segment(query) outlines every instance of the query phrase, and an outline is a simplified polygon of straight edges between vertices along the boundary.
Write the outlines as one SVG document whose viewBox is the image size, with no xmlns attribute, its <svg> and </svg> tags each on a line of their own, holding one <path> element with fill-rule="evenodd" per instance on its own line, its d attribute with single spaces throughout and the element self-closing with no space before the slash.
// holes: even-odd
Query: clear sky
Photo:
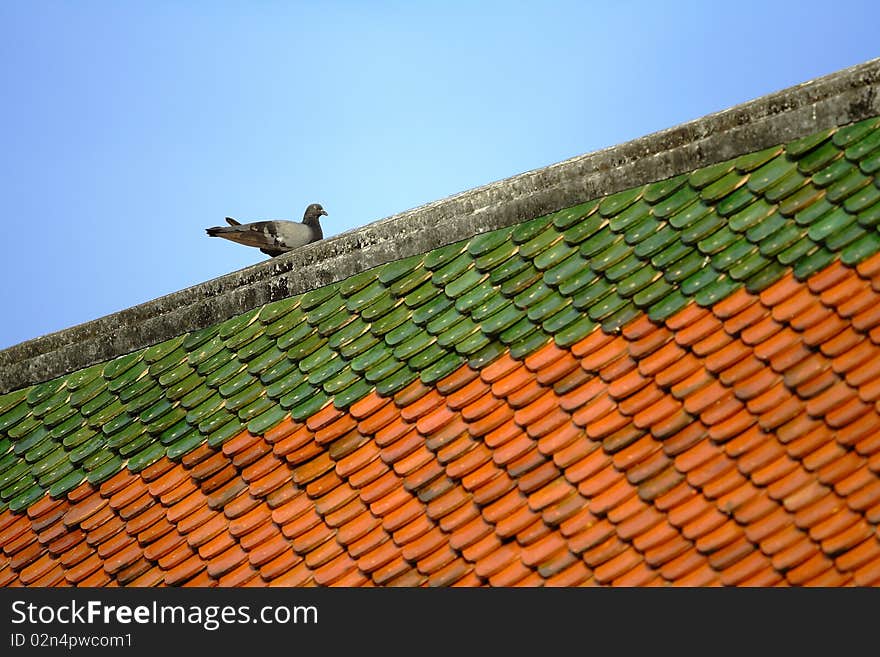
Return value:
<svg viewBox="0 0 880 657">
<path fill-rule="evenodd" d="M 7 0 L 0 3 L 0 195 L 3 205 L 0 269 L 0 348 L 114 312 L 264 260 L 259 251 L 205 236 L 204 227 L 222 224 L 224 219 L 300 218 L 307 203 L 320 201 L 331 215 L 322 221 L 329 236 L 477 186 L 653 132 L 879 56 L 876 0 L 854 1 L 618 2 L 224 2 Z"/>
</svg>

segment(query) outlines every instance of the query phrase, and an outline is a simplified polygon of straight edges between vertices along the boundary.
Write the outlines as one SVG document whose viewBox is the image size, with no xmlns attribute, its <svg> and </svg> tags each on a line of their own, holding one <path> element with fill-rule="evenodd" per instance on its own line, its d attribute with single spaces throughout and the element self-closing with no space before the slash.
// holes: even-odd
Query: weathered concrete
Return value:
<svg viewBox="0 0 880 657">
<path fill-rule="evenodd" d="M 220 321 L 263 304 L 334 282 L 369 268 L 635 186 L 659 180 L 838 125 L 880 114 L 880 59 L 874 60 L 618 146 L 578 157 L 442 199 L 156 300 L 0 351 L 0 393 L 43 381 Z"/>
</svg>

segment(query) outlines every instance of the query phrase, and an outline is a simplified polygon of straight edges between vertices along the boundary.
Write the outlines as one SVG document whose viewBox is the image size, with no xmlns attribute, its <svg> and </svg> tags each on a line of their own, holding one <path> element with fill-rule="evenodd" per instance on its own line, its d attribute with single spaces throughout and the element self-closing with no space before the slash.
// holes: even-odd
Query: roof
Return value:
<svg viewBox="0 0 880 657">
<path fill-rule="evenodd" d="M 119 333 L 153 325 L 141 346 L 79 367 L 71 358 L 100 359 L 103 350 L 87 348 L 112 326 L 109 320 L 6 350 L 8 393 L 0 397 L 0 584 L 251 585 L 818 584 L 880 584 L 880 417 L 880 305 L 880 120 L 877 61 L 819 81 L 665 133 L 637 144 L 564 163 L 417 210 L 400 241 L 375 238 L 402 225 L 400 217 L 129 312 Z M 230 317 L 202 314 L 176 327 L 174 322 L 213 291 Z M 328 276 L 327 252 L 347 263 L 339 279 L 320 286 Z M 74 371 L 40 381 L 40 365 Z M 286 273 L 308 259 L 310 263 L 295 284 Z M 447 230 L 434 222 L 468 208 Z M 584 162 L 606 162 L 607 168 L 584 173 Z M 663 176 L 638 182 L 633 170 Z"/>
</svg>

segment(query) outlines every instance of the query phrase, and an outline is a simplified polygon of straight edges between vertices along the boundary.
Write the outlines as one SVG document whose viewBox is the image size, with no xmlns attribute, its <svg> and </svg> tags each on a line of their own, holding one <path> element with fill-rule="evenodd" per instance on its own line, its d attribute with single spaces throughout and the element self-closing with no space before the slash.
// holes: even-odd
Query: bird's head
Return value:
<svg viewBox="0 0 880 657">
<path fill-rule="evenodd" d="M 306 208 L 303 219 L 303 223 L 317 223 L 321 216 L 327 216 L 328 214 L 323 208 L 321 204 L 313 203 Z"/>
</svg>

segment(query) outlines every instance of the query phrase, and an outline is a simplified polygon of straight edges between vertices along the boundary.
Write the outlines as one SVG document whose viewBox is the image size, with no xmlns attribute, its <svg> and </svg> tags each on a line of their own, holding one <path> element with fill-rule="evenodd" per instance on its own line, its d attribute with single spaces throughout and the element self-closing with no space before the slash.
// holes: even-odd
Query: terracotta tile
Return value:
<svg viewBox="0 0 880 657">
<path fill-rule="evenodd" d="M 274 456 L 272 452 L 272 448 L 268 443 L 259 438 L 253 445 L 246 449 L 236 453 L 233 458 L 233 464 L 242 471 L 242 476 L 246 481 L 250 481 L 252 477 L 245 476 L 243 471 L 256 462 L 268 454 L 271 463 L 281 463 Z"/>
<path fill-rule="evenodd" d="M 520 362 L 512 358 L 509 353 L 504 353 L 489 365 L 483 368 L 480 372 L 480 377 L 485 381 L 490 383 L 505 375 L 509 371 L 519 366 Z"/>
<path fill-rule="evenodd" d="M 423 574 L 432 576 L 438 573 L 445 567 L 454 562 L 458 558 L 456 554 L 446 546 L 443 546 L 417 563 L 418 570 Z"/>
<path fill-rule="evenodd" d="M 783 575 L 769 568 L 765 568 L 754 575 L 740 582 L 739 586 L 744 587 L 771 587 L 786 584 Z"/>
<path fill-rule="evenodd" d="M 31 523 L 25 515 L 15 514 L 7 510 L 7 523 L 0 533 L 0 547 L 4 547 L 8 545 L 12 542 L 26 533 L 33 533 L 31 529 Z M 66 513 L 64 517 L 68 517 Z"/>
<path fill-rule="evenodd" d="M 277 556 L 264 564 L 260 569 L 260 574 L 263 579 L 270 581 L 278 577 L 303 561 L 301 557 L 291 550 L 285 539 L 284 544 L 284 550 Z M 262 557 L 274 551 L 271 544 L 265 548 L 256 550 L 248 556 L 252 565 L 262 562 Z"/>
<path fill-rule="evenodd" d="M 580 553 L 593 548 L 603 543 L 615 535 L 615 528 L 613 524 L 606 520 L 602 519 L 575 535 L 570 537 L 568 544 L 569 549 L 576 553 Z"/>
<path fill-rule="evenodd" d="M 824 497 L 829 493 L 829 489 L 825 486 L 817 482 L 813 482 L 799 489 L 783 500 L 784 505 L 789 511 L 796 512 L 814 503 Z"/>
<path fill-rule="evenodd" d="M 500 571 L 489 577 L 490 585 L 497 587 L 506 587 L 513 586 L 530 575 L 533 572 L 520 561 L 517 558 Z"/>
<path fill-rule="evenodd" d="M 651 551 L 646 556 L 646 562 L 653 567 L 658 568 L 662 576 L 669 581 L 674 582 L 681 579 L 706 563 L 705 558 L 692 548 L 689 543 L 679 538 Z"/>
<path fill-rule="evenodd" d="M 389 403 L 390 399 L 381 396 L 374 391 L 368 394 L 363 398 L 357 401 L 348 408 L 348 413 L 355 418 L 359 420 L 374 413 Z M 455 381 L 456 372 L 448 376 L 444 381 Z M 447 388 L 450 383 L 445 383 Z"/>
<path fill-rule="evenodd" d="M 659 573 L 641 560 L 631 569 L 619 576 L 610 583 L 615 587 L 632 587 L 645 586 L 650 582 L 660 577 Z"/>
<path fill-rule="evenodd" d="M 55 559 L 45 554 L 23 569 L 19 572 L 19 577 L 22 583 L 26 585 L 30 585 L 51 571 L 56 565 Z"/>
<path fill-rule="evenodd" d="M 499 520 L 496 525 L 496 531 L 497 535 L 503 538 L 508 538 L 528 529 L 540 521 L 540 516 L 529 510 L 527 506 L 523 506 L 508 516 Z"/>
<path fill-rule="evenodd" d="M 724 516 L 715 512 L 715 517 L 721 516 L 722 522 L 716 527 L 708 531 L 699 532 L 697 526 L 690 530 L 687 525 L 682 533 L 685 537 L 695 541 L 696 548 L 703 553 L 715 552 L 729 545 L 743 536 L 742 528 L 733 520 L 724 518 Z M 711 526 L 709 514 L 705 514 L 692 522 L 704 524 L 705 529 Z"/>
<path fill-rule="evenodd" d="M 111 586 L 112 578 L 102 570 L 98 570 L 87 577 L 78 582 L 78 587 L 98 587 Z"/>
<path fill-rule="evenodd" d="M 601 583 L 606 584 L 624 575 L 642 562 L 643 558 L 636 550 L 631 548 L 620 553 L 619 555 L 597 567 L 594 572 L 594 577 Z"/>
<path fill-rule="evenodd" d="M 880 481 L 875 481 L 865 486 L 849 496 L 847 500 L 847 505 L 852 509 L 858 511 L 866 511 L 870 515 L 872 510 L 880 499 Z"/>
<path fill-rule="evenodd" d="M 400 555 L 400 549 L 390 540 L 382 543 L 365 554 L 357 560 L 358 568 L 363 572 L 369 574 L 385 565 Z"/>
<path fill-rule="evenodd" d="M 851 274 L 843 278 L 833 285 L 821 291 L 820 297 L 824 305 L 838 308 L 842 305 L 857 297 L 864 291 L 870 288 L 867 282 Z"/>
<path fill-rule="evenodd" d="M 277 490 L 285 484 L 292 481 L 292 475 L 289 469 L 283 464 L 280 464 L 268 473 L 254 481 L 247 479 L 250 483 L 249 487 L 249 491 L 252 496 L 262 498 Z"/>
<path fill-rule="evenodd" d="M 680 325 L 679 329 L 675 330 L 675 341 L 682 346 L 690 346 L 708 337 L 712 334 L 718 332 L 721 327 L 721 322 L 711 313 L 703 311 L 700 314 L 699 318 L 692 322 Z"/>
<path fill-rule="evenodd" d="M 820 552 L 817 551 L 812 557 L 786 573 L 786 578 L 792 585 L 802 585 L 809 580 L 819 576 L 834 566 L 832 562 Z"/>
<path fill-rule="evenodd" d="M 489 578 L 502 570 L 514 560 L 518 561 L 519 549 L 515 544 L 506 543 L 502 545 L 494 551 L 479 559 L 475 565 L 475 573 L 482 578 Z"/>
<path fill-rule="evenodd" d="M 849 510 L 841 501 L 837 501 L 832 508 L 835 509 L 823 520 L 809 527 L 809 533 L 812 539 L 816 541 L 823 542 L 843 533 L 862 519 L 860 515 Z M 829 495 L 828 498 L 833 499 L 834 495 Z"/>
<path fill-rule="evenodd" d="M 579 369 L 579 362 L 567 351 L 563 357 L 549 365 L 547 365 L 538 370 L 536 378 L 539 384 L 547 386 L 555 384 Z"/>
<path fill-rule="evenodd" d="M 724 321 L 723 326 L 724 330 L 728 335 L 735 336 L 744 330 L 762 321 L 764 318 L 769 316 L 768 310 L 759 303 L 751 302 L 740 309 L 736 312 L 723 317 Z"/>
<path fill-rule="evenodd" d="M 244 430 L 224 443 L 222 447 L 222 451 L 226 456 L 231 456 L 241 452 L 247 449 L 259 441 L 261 437 L 252 435 L 248 431 Z"/>
<path fill-rule="evenodd" d="M 296 552 L 300 554 L 304 554 L 316 548 L 325 542 L 332 539 L 334 534 L 333 530 L 322 523 L 319 523 L 306 531 L 292 538 L 291 545 Z"/>
<path fill-rule="evenodd" d="M 559 347 L 552 341 L 525 358 L 524 363 L 529 370 L 535 372 L 557 361 L 568 353 L 568 351 Z"/>
<path fill-rule="evenodd" d="M 856 546 L 850 548 L 835 560 L 835 564 L 837 568 L 843 571 L 852 571 L 860 568 L 870 562 L 880 558 L 880 540 L 875 536 L 871 535 Z"/>
<path fill-rule="evenodd" d="M 336 540 L 347 547 L 352 557 L 356 559 L 387 539 L 389 534 L 381 527 L 380 521 L 371 515 L 365 513 L 340 528 L 336 535 Z"/>
<path fill-rule="evenodd" d="M 406 477 L 418 471 L 434 460 L 434 455 L 424 444 L 416 445 L 416 449 L 393 463 L 392 467 L 399 477 Z"/>
<path fill-rule="evenodd" d="M 581 554 L 582 558 L 587 565 L 594 569 L 607 562 L 628 549 L 628 545 L 617 538 L 615 534 L 606 540 L 598 545 L 594 546 Z"/>
<path fill-rule="evenodd" d="M 743 478 L 736 469 L 734 461 L 720 452 L 712 459 L 691 471 L 687 475 L 687 481 L 691 486 L 702 489 L 704 494 L 707 498 L 712 499 L 729 492 L 742 483 Z"/>
<path fill-rule="evenodd" d="M 94 553 L 84 560 L 79 561 L 77 564 L 71 567 L 66 571 L 65 576 L 68 581 L 74 584 L 79 583 L 90 575 L 100 570 L 103 574 L 102 565 L 102 561 L 98 555 Z"/>
<path fill-rule="evenodd" d="M 875 276 L 880 270 L 880 257 L 876 254 L 875 254 L 860 263 L 856 268 L 857 273 L 864 278 L 869 278 Z"/>
<path fill-rule="evenodd" d="M 347 554 L 343 552 L 330 561 L 315 569 L 314 575 L 315 582 L 322 586 L 328 586 L 335 583 L 347 574 L 357 569 L 357 563 Z"/>
<path fill-rule="evenodd" d="M 662 325 L 653 321 L 645 314 L 641 314 L 621 328 L 621 332 L 628 340 L 637 340 L 654 333 L 658 332 L 662 330 Z"/>
<path fill-rule="evenodd" d="M 643 481 L 639 481 L 638 494 L 645 501 L 656 501 L 672 491 L 683 481 L 683 476 L 672 467 L 667 467 Z M 630 479 L 634 479 L 633 470 L 627 473 Z"/>
<path fill-rule="evenodd" d="M 565 395 L 594 379 L 593 375 L 582 369 L 578 364 L 570 373 L 553 383 L 554 392 L 561 396 Z"/>
<path fill-rule="evenodd" d="M 732 493 L 747 481 L 733 466 L 724 473 L 702 485 L 703 493 L 708 499 L 714 499 L 721 498 Z M 718 500 L 719 506 L 724 506 L 727 511 L 732 510 L 721 504 L 721 500 Z M 706 466 L 712 466 L 716 462 L 710 461 Z M 733 465 L 732 461 L 728 462 Z"/>
<path fill-rule="evenodd" d="M 630 425 L 630 418 L 624 415 L 614 408 L 611 411 L 587 423 L 586 428 L 587 435 L 594 440 L 604 440 L 608 438 L 613 434 L 622 430 Z"/>
<path fill-rule="evenodd" d="M 379 569 L 372 573 L 372 579 L 376 584 L 381 586 L 388 585 L 391 581 L 405 573 L 413 570 L 409 563 L 402 558 L 398 557 Z"/>
<path fill-rule="evenodd" d="M 336 541 L 331 538 L 322 542 L 305 554 L 305 564 L 313 570 L 329 562 L 344 552 L 344 548 Z"/>
<path fill-rule="evenodd" d="M 523 526 L 516 531 L 516 539 L 521 546 L 525 547 L 531 545 L 545 536 L 553 530 L 545 524 L 540 516 L 524 509 L 522 513 L 530 519 L 528 523 L 522 522 Z M 503 521 L 497 528 L 499 537 L 505 535 Z"/>
<path fill-rule="evenodd" d="M 770 358 L 770 365 L 773 370 L 779 373 L 784 374 L 811 358 L 815 354 L 801 343 L 798 338 L 792 344 L 781 350 Z"/>
<path fill-rule="evenodd" d="M 561 550 L 566 550 L 566 541 L 559 533 L 551 532 L 522 550 L 521 557 L 524 564 L 528 566 L 535 567 L 542 563 Z"/>
<path fill-rule="evenodd" d="M 162 475 L 148 484 L 147 488 L 152 496 L 161 498 L 188 480 L 191 475 L 181 467 L 175 467 L 170 469 Z"/>
<path fill-rule="evenodd" d="M 600 350 L 610 344 L 614 341 L 614 336 L 606 333 L 600 330 L 595 330 L 580 341 L 571 346 L 570 350 L 573 355 L 580 358 Z"/>
<path fill-rule="evenodd" d="M 370 414 L 360 419 L 358 426 L 358 430 L 365 435 L 374 435 L 394 421 L 403 422 L 400 418 L 400 412 L 397 406 L 392 403 L 388 403 L 375 410 Z M 306 429 L 296 434 L 300 436 L 298 441 L 305 445 L 305 436 L 311 436 Z"/>
<path fill-rule="evenodd" d="M 574 489 L 564 478 L 558 476 L 555 480 L 531 494 L 528 499 L 529 506 L 535 511 L 539 511 L 571 495 Z"/>
<path fill-rule="evenodd" d="M 29 506 L 25 511 L 26 515 L 31 519 L 35 519 L 53 512 L 56 512 L 61 509 L 65 509 L 69 508 L 69 503 L 64 499 L 57 499 L 45 494 L 44 496 Z M 7 511 L 9 517 L 8 521 L 0 518 L 0 533 L 5 527 L 5 523 L 12 523 L 13 514 Z"/>
<path fill-rule="evenodd" d="M 273 530 L 269 535 L 270 537 L 249 550 L 248 555 L 249 562 L 254 566 L 259 568 L 289 553 L 292 554 L 289 543 L 277 530 Z M 266 573 L 261 570 L 261 574 L 265 577 Z"/>
<path fill-rule="evenodd" d="M 720 574 L 721 583 L 727 586 L 737 585 L 760 572 L 770 567 L 770 561 L 760 551 L 755 550 L 724 569 Z"/>
<path fill-rule="evenodd" d="M 616 485 L 625 481 L 625 475 L 612 466 L 609 458 L 606 466 L 595 467 L 597 463 L 601 463 L 602 459 L 607 458 L 604 453 L 591 460 L 591 455 L 577 465 L 565 471 L 566 477 L 571 483 L 578 484 L 578 491 L 587 498 L 591 498 L 600 494 Z"/>
<path fill-rule="evenodd" d="M 851 575 L 839 573 L 836 569 L 831 568 L 815 578 L 809 580 L 803 583 L 805 587 L 839 587 L 848 586 L 852 578 Z"/>
<path fill-rule="evenodd" d="M 832 438 L 831 434 L 824 425 L 818 424 L 813 428 L 805 432 L 802 436 L 789 443 L 787 447 L 787 451 L 790 456 L 800 459 L 805 457 L 816 450 L 827 444 Z"/>
<path fill-rule="evenodd" d="M 735 344 L 733 338 L 723 331 L 719 323 L 714 330 L 691 346 L 692 352 L 702 359 L 707 358 L 733 344 Z"/>
<path fill-rule="evenodd" d="M 552 587 L 570 587 L 582 585 L 591 577 L 591 570 L 581 561 L 577 561 L 572 564 L 560 572 L 548 578 L 545 583 L 545 586 Z"/>
<path fill-rule="evenodd" d="M 562 549 L 550 555 L 538 565 L 537 572 L 532 577 L 537 577 L 537 586 L 545 586 L 547 579 L 553 577 L 567 569 L 575 563 L 583 563 L 579 558 L 566 549 Z"/>
<path fill-rule="evenodd" d="M 681 587 L 704 587 L 718 584 L 718 574 L 705 563 L 698 567 L 676 581 L 673 585 Z"/>
<path fill-rule="evenodd" d="M 269 586 L 292 587 L 305 586 L 312 580 L 313 574 L 303 561 L 270 582 Z M 242 572 L 242 576 L 248 578 L 252 577 L 252 570 L 249 565 L 245 564 L 229 575 Z M 224 586 L 224 581 L 222 578 L 219 585 Z"/>
<path fill-rule="evenodd" d="M 416 498 L 411 497 L 404 503 L 385 514 L 376 514 L 383 516 L 382 526 L 389 532 L 395 532 L 420 517 L 424 517 L 425 510 L 425 506 Z"/>
<path fill-rule="evenodd" d="M 867 332 L 876 328 L 880 323 L 880 305 L 872 305 L 857 313 L 852 319 L 852 326 L 861 332 Z"/>
<path fill-rule="evenodd" d="M 837 555 L 849 550 L 874 533 L 874 529 L 864 520 L 859 518 L 856 522 L 843 531 L 835 534 L 822 541 L 821 547 L 824 552 L 830 556 Z"/>
<path fill-rule="evenodd" d="M 880 559 L 874 559 L 857 569 L 853 574 L 853 581 L 858 586 L 876 586 L 880 580 Z"/>
<path fill-rule="evenodd" d="M 71 506 L 64 516 L 64 523 L 69 526 L 74 526 L 82 522 L 99 511 L 107 505 L 108 501 L 95 492 L 95 493 Z M 4 544 L 4 538 L 0 535 L 0 544 Z"/>
<path fill-rule="evenodd" d="M 752 394 L 763 390 L 760 386 L 772 382 L 766 377 L 771 376 L 767 374 L 763 363 L 750 354 L 717 374 L 719 381 L 726 386 L 733 386 L 738 397 L 745 399 L 740 389 L 747 384 L 753 385 Z"/>
<path fill-rule="evenodd" d="M 843 502 L 831 494 L 819 498 L 812 503 L 799 509 L 795 514 L 794 519 L 795 523 L 803 529 L 812 528 L 839 510 L 843 506 Z"/>
<path fill-rule="evenodd" d="M 851 495 L 865 486 L 875 481 L 875 476 L 865 464 L 851 474 L 839 481 L 834 486 L 835 492 L 842 496 L 847 497 Z"/>
<path fill-rule="evenodd" d="M 715 304 L 712 308 L 712 312 L 720 318 L 724 319 L 733 315 L 752 305 L 758 301 L 758 297 L 751 294 L 744 288 L 739 288 L 734 293 Z"/>
<path fill-rule="evenodd" d="M 524 494 L 529 494 L 539 489 L 559 477 L 561 473 L 553 461 L 544 459 L 536 450 L 532 450 L 528 454 L 536 454 L 534 461 L 527 470 L 523 468 L 520 472 L 514 467 L 516 462 L 508 468 L 508 472 L 513 476 L 518 477 L 517 486 Z"/>
<path fill-rule="evenodd" d="M 263 436 L 267 443 L 273 444 L 295 432 L 303 426 L 288 416 L 282 420 L 279 424 L 265 432 Z"/>
<path fill-rule="evenodd" d="M 303 513 L 282 525 L 282 532 L 287 538 L 292 539 L 303 534 L 321 523 L 321 519 L 310 505 L 309 508 Z"/>
<path fill-rule="evenodd" d="M 590 497 L 592 495 L 589 505 L 589 509 L 593 514 L 600 515 L 604 515 L 614 508 L 636 494 L 634 488 L 625 478 L 620 478 L 617 473 L 614 477 L 618 480 L 610 486 L 600 491 L 589 485 L 595 478 L 582 483 L 579 487 L 580 492 L 586 496 Z M 596 491 L 591 493 L 587 491 Z"/>
<path fill-rule="evenodd" d="M 545 456 L 551 456 L 572 444 L 584 438 L 584 434 L 580 428 L 568 421 L 566 421 L 558 427 L 538 438 L 537 443 L 538 450 Z M 530 437 L 536 438 L 537 436 L 530 435 Z"/>
<path fill-rule="evenodd" d="M 228 530 L 232 536 L 239 537 L 251 531 L 259 525 L 269 521 L 271 516 L 271 512 L 266 505 L 261 505 L 255 507 L 246 513 L 228 522 Z"/>
<path fill-rule="evenodd" d="M 768 495 L 773 499 L 779 501 L 785 499 L 813 481 L 813 477 L 806 471 L 803 468 L 797 467 L 797 462 L 791 461 L 790 465 L 795 467 L 785 468 L 789 472 L 768 485 L 767 490 Z"/>
</svg>

